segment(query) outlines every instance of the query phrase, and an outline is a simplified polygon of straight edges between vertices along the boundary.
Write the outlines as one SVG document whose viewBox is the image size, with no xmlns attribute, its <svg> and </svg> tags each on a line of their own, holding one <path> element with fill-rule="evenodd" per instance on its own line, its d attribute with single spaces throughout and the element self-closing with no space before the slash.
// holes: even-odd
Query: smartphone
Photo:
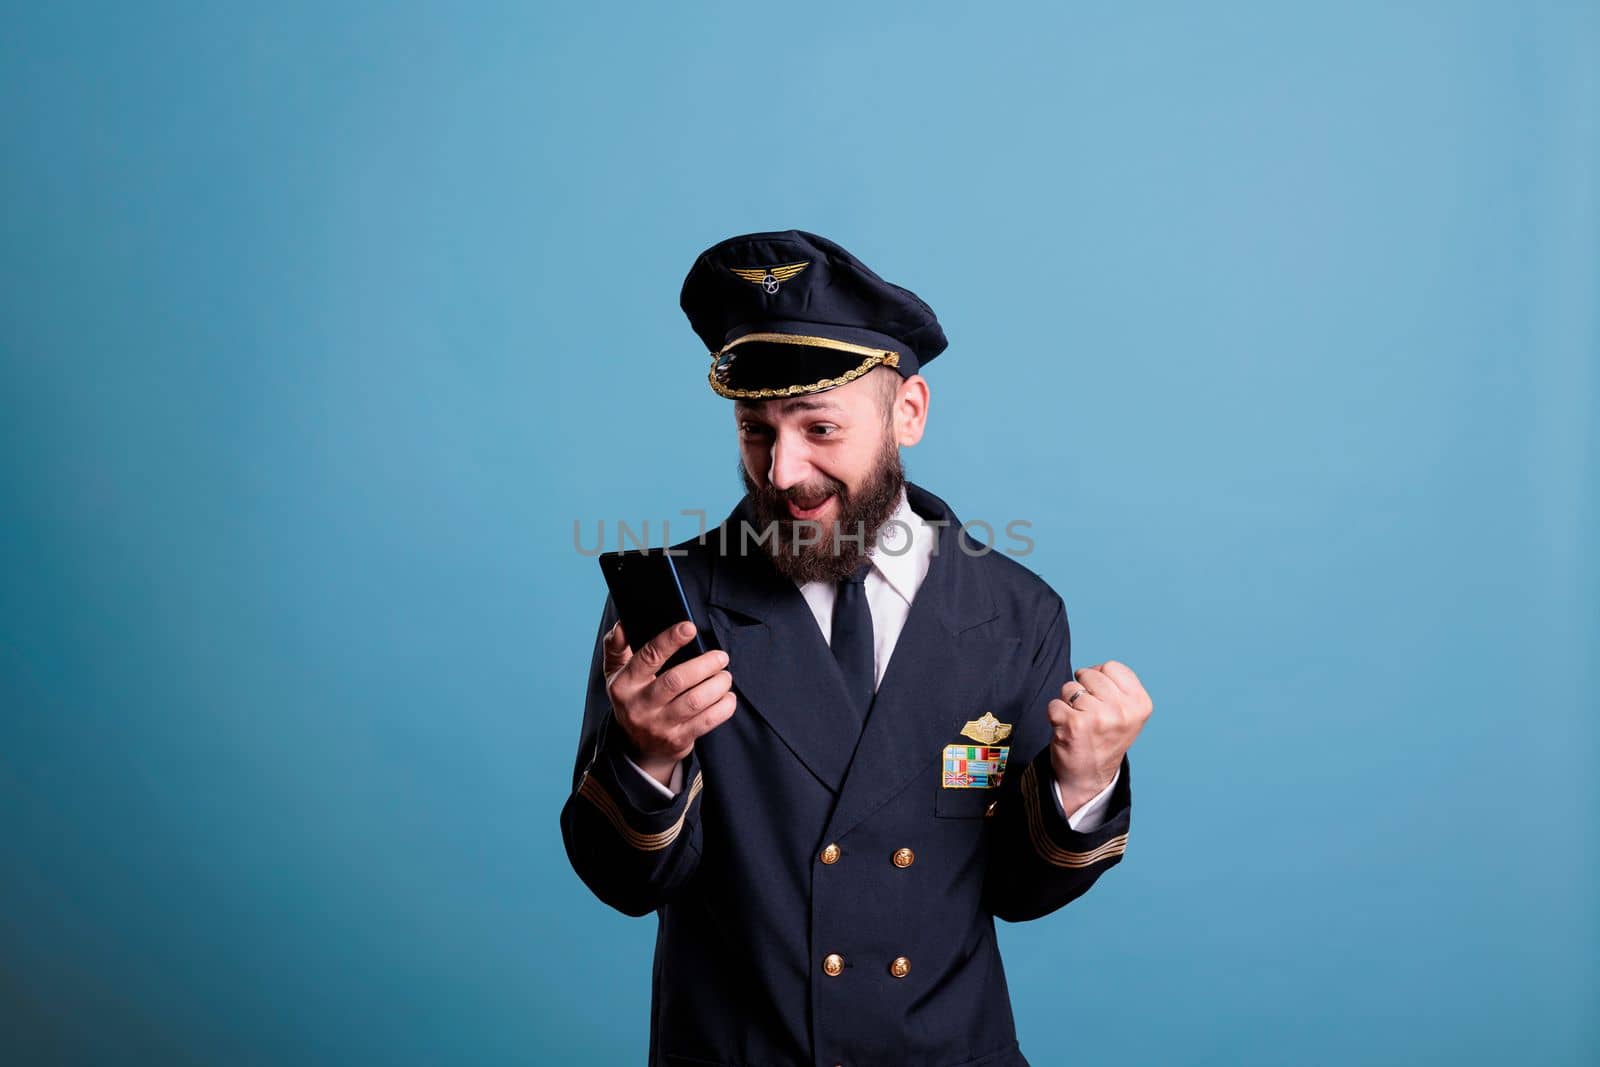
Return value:
<svg viewBox="0 0 1600 1067">
<path fill-rule="evenodd" d="M 597 559 L 620 617 L 627 641 L 635 653 L 660 633 L 684 621 L 694 621 L 672 557 L 660 551 L 603 552 Z M 697 621 L 695 637 L 670 657 L 658 672 L 663 672 L 707 651 Z"/>
</svg>

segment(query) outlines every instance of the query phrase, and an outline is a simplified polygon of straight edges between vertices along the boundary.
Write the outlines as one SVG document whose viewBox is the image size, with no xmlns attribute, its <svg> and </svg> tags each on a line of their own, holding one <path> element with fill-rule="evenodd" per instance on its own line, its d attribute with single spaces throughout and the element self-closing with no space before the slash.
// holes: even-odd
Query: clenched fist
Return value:
<svg viewBox="0 0 1600 1067">
<path fill-rule="evenodd" d="M 616 720 L 635 750 L 630 755 L 641 769 L 666 786 L 678 761 L 690 754 L 695 740 L 731 717 L 737 705 L 725 651 L 708 651 L 663 673 L 656 674 L 671 655 L 694 638 L 695 626 L 687 621 L 657 635 L 635 654 L 631 651 L 619 621 L 604 638 L 604 670 L 608 693 Z"/>
<path fill-rule="evenodd" d="M 1153 711 L 1152 701 L 1132 670 L 1118 661 L 1107 661 L 1099 666 L 1076 670 L 1075 679 L 1063 685 L 1060 698 L 1050 701 L 1047 711 L 1053 727 L 1051 758 L 1064 809 L 1071 812 L 1082 806 L 1112 782 L 1127 751 Z"/>
</svg>

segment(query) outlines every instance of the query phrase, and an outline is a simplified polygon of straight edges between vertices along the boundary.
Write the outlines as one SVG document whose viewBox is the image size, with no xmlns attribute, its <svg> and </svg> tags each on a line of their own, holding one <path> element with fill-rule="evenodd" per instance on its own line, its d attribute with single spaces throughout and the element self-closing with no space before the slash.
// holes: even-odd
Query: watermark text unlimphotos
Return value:
<svg viewBox="0 0 1600 1067">
<path fill-rule="evenodd" d="M 683 509 L 679 516 L 695 520 L 694 540 L 701 545 L 710 544 L 722 554 L 746 555 L 752 551 L 768 552 L 787 537 L 792 540 L 789 551 L 798 552 L 827 543 L 835 551 L 849 543 L 864 552 L 869 549 L 864 526 L 858 524 L 852 532 L 839 524 L 802 520 L 758 524 L 742 519 L 711 531 L 706 524 L 707 512 L 699 509 Z M 594 558 L 606 551 L 659 551 L 672 556 L 687 555 L 687 549 L 674 547 L 672 519 L 660 519 L 658 539 L 652 539 L 652 521 L 646 518 L 636 524 L 619 518 L 610 524 L 603 518 L 591 522 L 573 519 L 573 547 L 578 554 Z M 1012 519 L 1001 525 L 1006 544 L 997 543 L 996 525 L 983 519 L 969 519 L 957 525 L 962 535 L 954 539 L 961 552 L 970 556 L 982 556 L 998 550 L 1014 558 L 1032 554 L 1036 543 L 1027 532 L 1033 528 L 1030 520 Z M 902 556 L 913 549 L 913 529 L 899 518 L 890 518 L 878 528 L 877 550 L 891 556 Z M 932 555 L 938 555 L 940 548 L 939 530 L 954 524 L 947 519 L 919 519 L 933 530 Z"/>
</svg>

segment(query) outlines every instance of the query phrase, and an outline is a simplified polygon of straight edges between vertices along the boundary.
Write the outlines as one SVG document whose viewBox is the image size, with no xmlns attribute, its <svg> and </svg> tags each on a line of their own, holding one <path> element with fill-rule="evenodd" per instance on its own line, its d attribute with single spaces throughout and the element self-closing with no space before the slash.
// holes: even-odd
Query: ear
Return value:
<svg viewBox="0 0 1600 1067">
<path fill-rule="evenodd" d="M 901 446 L 913 446 L 919 442 L 924 432 L 929 403 L 929 390 L 926 380 L 919 374 L 914 374 L 900 382 L 892 406 L 893 428 L 896 443 Z"/>
</svg>

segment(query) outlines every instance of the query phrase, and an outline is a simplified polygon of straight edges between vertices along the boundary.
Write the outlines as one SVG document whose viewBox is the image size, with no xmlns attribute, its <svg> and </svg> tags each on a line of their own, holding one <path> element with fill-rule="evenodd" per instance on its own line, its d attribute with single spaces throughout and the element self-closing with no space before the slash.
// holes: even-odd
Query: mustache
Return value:
<svg viewBox="0 0 1600 1067">
<path fill-rule="evenodd" d="M 795 485 L 781 490 L 769 485 L 758 487 L 756 491 L 758 496 L 766 500 L 774 502 L 818 500 L 836 495 L 847 500 L 849 496 L 847 487 L 843 482 L 830 478 L 826 478 L 821 486 L 806 484 Z"/>
</svg>

